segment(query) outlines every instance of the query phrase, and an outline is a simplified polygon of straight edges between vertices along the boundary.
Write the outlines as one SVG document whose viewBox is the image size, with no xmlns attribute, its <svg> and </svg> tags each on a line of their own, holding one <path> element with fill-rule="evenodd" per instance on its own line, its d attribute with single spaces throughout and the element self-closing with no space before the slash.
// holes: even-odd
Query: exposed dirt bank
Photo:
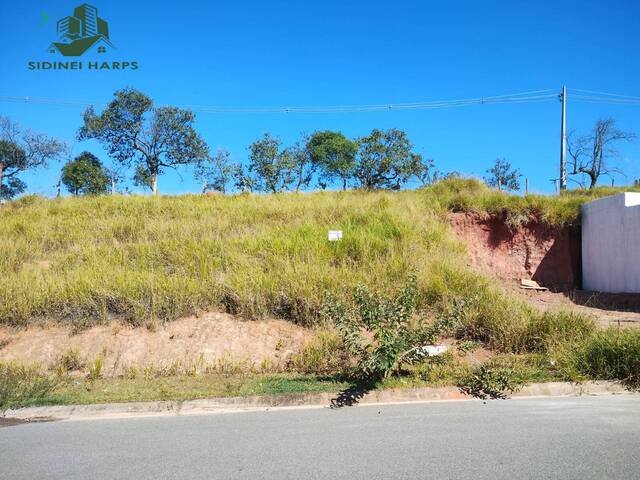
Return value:
<svg viewBox="0 0 640 480">
<path fill-rule="evenodd" d="M 605 294 L 580 290 L 581 268 L 581 243 L 579 227 L 550 227 L 533 218 L 520 226 L 510 227 L 503 218 L 485 214 L 455 213 L 450 215 L 450 223 L 455 234 L 466 245 L 469 264 L 472 268 L 498 279 L 505 290 L 520 296 L 540 309 L 559 308 L 570 308 L 595 316 L 604 325 L 619 323 L 627 325 L 640 325 L 640 294 Z M 522 278 L 532 279 L 551 290 L 546 292 L 519 289 L 519 283 Z"/>
<path fill-rule="evenodd" d="M 287 356 L 298 349 L 313 333 L 309 330 L 281 320 L 246 321 L 221 313 L 209 313 L 203 316 L 180 319 L 160 327 L 152 332 L 145 328 L 131 328 L 115 322 L 110 325 L 97 326 L 74 334 L 69 327 L 53 326 L 18 329 L 0 327 L 0 360 L 15 360 L 40 363 L 54 368 L 61 356 L 71 350 L 77 350 L 86 370 L 98 355 L 104 357 L 103 375 L 131 374 L 131 366 L 141 371 L 146 368 L 157 371 L 176 369 L 180 371 L 210 371 L 231 372 L 240 369 L 244 370 L 269 371 L 281 368 Z"/>
<path fill-rule="evenodd" d="M 451 214 L 450 221 L 456 235 L 466 243 L 470 262 L 473 267 L 496 276 L 504 280 L 517 282 L 522 278 L 529 278 L 554 291 L 566 291 L 579 287 L 581 275 L 580 268 L 580 242 L 579 229 L 550 227 L 532 219 L 521 226 L 511 229 L 503 219 L 495 216 L 461 213 Z"/>
</svg>

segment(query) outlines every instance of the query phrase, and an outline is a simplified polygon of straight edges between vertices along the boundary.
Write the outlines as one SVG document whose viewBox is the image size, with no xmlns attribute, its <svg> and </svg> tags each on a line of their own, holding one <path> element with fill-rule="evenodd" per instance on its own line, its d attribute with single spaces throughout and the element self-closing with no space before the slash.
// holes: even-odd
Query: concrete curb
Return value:
<svg viewBox="0 0 640 480">
<path fill-rule="evenodd" d="M 45 419 L 54 420 L 74 420 L 165 415 L 194 415 L 299 408 L 328 408 L 338 394 L 332 393 L 306 393 L 266 396 L 214 398 L 184 401 L 164 401 L 58 406 L 30 407 L 5 411 L 0 418 L 33 421 Z M 375 390 L 364 395 L 357 403 L 363 405 L 437 402 L 450 401 L 477 401 L 477 399 L 460 391 L 457 387 L 443 387 L 439 388 L 425 387 L 423 388 Z M 516 398 L 547 397 L 558 397 L 592 395 L 633 394 L 618 383 L 605 381 L 580 383 L 554 382 L 527 385 L 510 397 Z"/>
</svg>

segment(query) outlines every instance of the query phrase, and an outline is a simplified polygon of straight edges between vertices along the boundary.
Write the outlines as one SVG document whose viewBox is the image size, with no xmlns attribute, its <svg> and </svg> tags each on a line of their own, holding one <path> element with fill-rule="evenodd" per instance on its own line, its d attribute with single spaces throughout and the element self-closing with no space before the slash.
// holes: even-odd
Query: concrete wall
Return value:
<svg viewBox="0 0 640 480">
<path fill-rule="evenodd" d="M 640 293 L 640 193 L 631 193 L 627 192 L 586 203 L 582 207 L 582 263 L 583 289 L 588 290 L 615 293 Z"/>
</svg>

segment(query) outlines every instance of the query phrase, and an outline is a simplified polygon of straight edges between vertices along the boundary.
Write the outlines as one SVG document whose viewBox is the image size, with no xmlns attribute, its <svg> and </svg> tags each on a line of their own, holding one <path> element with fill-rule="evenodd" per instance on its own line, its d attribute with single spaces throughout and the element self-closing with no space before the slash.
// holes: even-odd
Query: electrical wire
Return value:
<svg viewBox="0 0 640 480">
<path fill-rule="evenodd" d="M 632 100 L 640 100 L 640 97 L 634 96 L 625 95 L 613 93 L 601 92 L 589 90 L 575 89 L 570 89 L 571 92 L 576 92 L 579 94 L 591 94 L 599 96 L 608 96 L 615 97 L 624 98 Z"/>
<path fill-rule="evenodd" d="M 509 94 L 462 99 L 390 104 L 312 106 L 231 106 L 209 105 L 183 105 L 182 108 L 187 108 L 195 112 L 210 114 L 317 114 L 326 113 L 360 113 L 390 111 L 424 110 L 465 107 L 476 105 L 509 104 L 538 103 L 559 99 L 556 89 L 546 89 Z M 640 105 L 640 97 L 588 90 L 578 89 L 570 89 L 566 100 L 574 102 L 625 105 Z M 106 105 L 110 102 L 73 99 L 60 99 L 7 96 L 0 96 L 0 102 L 73 107 L 86 107 L 90 105 Z"/>
<path fill-rule="evenodd" d="M 277 107 L 231 106 L 184 105 L 183 108 L 188 108 L 196 112 L 207 113 L 344 113 L 354 113 L 386 111 L 422 110 L 461 107 L 473 105 L 542 102 L 556 99 L 557 95 L 553 89 L 548 89 L 511 94 L 453 100 L 440 100 L 436 101 L 389 104 L 357 105 L 311 106 L 283 106 Z M 11 103 L 21 103 L 62 106 L 83 107 L 90 105 L 105 105 L 109 102 L 79 100 L 62 100 L 46 98 L 42 98 L 7 96 L 0 96 L 0 102 Z"/>
</svg>

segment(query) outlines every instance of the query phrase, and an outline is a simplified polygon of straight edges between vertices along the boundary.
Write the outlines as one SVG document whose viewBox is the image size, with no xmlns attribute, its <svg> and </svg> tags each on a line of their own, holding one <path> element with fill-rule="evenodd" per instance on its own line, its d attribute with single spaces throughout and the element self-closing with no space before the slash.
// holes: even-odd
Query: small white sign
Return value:
<svg viewBox="0 0 640 480">
<path fill-rule="evenodd" d="M 337 241 L 341 240 L 343 236 L 343 232 L 340 230 L 329 230 L 328 233 L 328 241 L 332 242 L 333 241 Z"/>
</svg>

